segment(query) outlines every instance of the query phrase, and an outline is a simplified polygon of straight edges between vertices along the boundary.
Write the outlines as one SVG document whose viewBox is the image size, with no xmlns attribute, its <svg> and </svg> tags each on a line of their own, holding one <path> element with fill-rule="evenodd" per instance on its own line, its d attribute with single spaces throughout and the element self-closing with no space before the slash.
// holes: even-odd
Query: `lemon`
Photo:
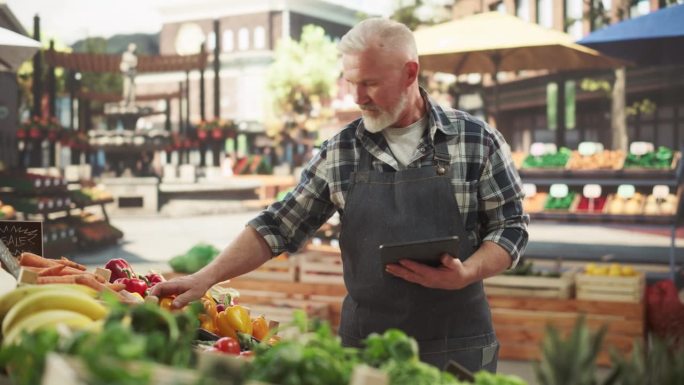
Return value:
<svg viewBox="0 0 684 385">
<path fill-rule="evenodd" d="M 588 263 L 585 267 L 585 272 L 589 275 L 593 275 L 594 272 L 596 268 L 597 267 L 595 263 Z"/>
<path fill-rule="evenodd" d="M 626 276 L 632 276 L 636 275 L 636 272 L 632 266 L 626 265 L 621 268 L 621 275 Z"/>
</svg>

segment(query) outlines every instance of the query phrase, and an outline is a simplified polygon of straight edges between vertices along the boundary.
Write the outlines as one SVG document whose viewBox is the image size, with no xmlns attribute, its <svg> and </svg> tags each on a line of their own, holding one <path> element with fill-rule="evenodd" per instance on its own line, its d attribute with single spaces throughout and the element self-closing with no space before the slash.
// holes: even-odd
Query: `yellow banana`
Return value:
<svg viewBox="0 0 684 385">
<path fill-rule="evenodd" d="M 97 291 L 84 285 L 74 284 L 44 284 L 42 285 L 23 285 L 1 296 L 0 297 L 0 320 L 4 318 L 8 311 L 19 301 L 29 295 L 39 292 L 66 289 L 84 293 L 94 298 L 98 295 Z"/>
<path fill-rule="evenodd" d="M 46 310 L 29 315 L 13 325 L 3 337 L 2 344 L 6 346 L 18 341 L 23 331 L 30 332 L 57 326 L 61 324 L 78 329 L 87 328 L 92 324 L 96 322 L 87 316 L 80 313 L 68 310 Z"/>
<path fill-rule="evenodd" d="M 73 290 L 54 290 L 34 293 L 24 298 L 15 304 L 9 311 L 3 320 L 2 325 L 2 331 L 3 335 L 15 324 L 31 314 L 46 310 L 69 310 L 77 312 L 87 316 L 93 320 L 97 320 L 105 317 L 107 313 L 107 309 L 95 299 L 83 293 Z"/>
</svg>

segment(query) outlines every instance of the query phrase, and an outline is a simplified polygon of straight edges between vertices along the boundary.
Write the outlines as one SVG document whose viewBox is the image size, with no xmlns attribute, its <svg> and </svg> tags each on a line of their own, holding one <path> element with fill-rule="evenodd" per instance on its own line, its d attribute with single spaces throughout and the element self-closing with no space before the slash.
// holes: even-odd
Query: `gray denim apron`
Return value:
<svg viewBox="0 0 684 385">
<path fill-rule="evenodd" d="M 421 360 L 442 369 L 451 359 L 472 371 L 485 370 L 496 372 L 498 345 L 493 329 L 490 312 L 481 281 L 460 290 L 430 289 L 393 276 L 386 272 L 380 261 L 378 246 L 387 243 L 405 242 L 456 235 L 461 239 L 460 254 L 467 258 L 475 250 L 468 236 L 451 183 L 450 156 L 443 136 L 435 136 L 434 166 L 408 169 L 394 172 L 378 172 L 372 170 L 371 154 L 362 147 L 359 168 L 353 174 L 343 216 L 340 239 L 345 283 L 348 291 L 343 303 L 339 333 L 345 346 L 361 346 L 362 339 L 374 332 L 381 333 L 390 328 L 399 328 L 418 341 Z"/>
</svg>

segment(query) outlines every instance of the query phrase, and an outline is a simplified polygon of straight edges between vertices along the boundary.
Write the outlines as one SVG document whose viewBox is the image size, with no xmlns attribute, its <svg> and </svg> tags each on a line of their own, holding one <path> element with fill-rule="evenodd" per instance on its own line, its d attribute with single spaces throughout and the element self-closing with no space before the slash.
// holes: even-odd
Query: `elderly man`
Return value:
<svg viewBox="0 0 684 385">
<path fill-rule="evenodd" d="M 528 217 L 522 213 L 521 181 L 512 163 L 508 146 L 499 132 L 465 113 L 436 105 L 418 85 L 419 63 L 414 39 L 410 30 L 400 23 L 382 19 L 367 19 L 356 26 L 340 40 L 344 78 L 351 86 L 356 102 L 362 110 L 362 118 L 352 122 L 325 143 L 303 172 L 300 184 L 281 202 L 275 203 L 251 221 L 232 244 L 211 264 L 195 274 L 156 286 L 155 294 L 182 293 L 174 300 L 177 306 L 199 297 L 213 284 L 245 273 L 284 251 L 293 252 L 336 211 L 340 213 L 342 228 L 340 240 L 345 282 L 349 295 L 344 299 L 339 333 L 345 346 L 358 346 L 369 333 L 380 332 L 392 327 L 400 328 L 418 340 L 422 360 L 442 369 L 452 359 L 471 370 L 496 370 L 498 347 L 481 281 L 514 265 L 526 246 Z M 431 267 L 408 259 L 384 267 L 379 258 L 379 245 L 398 242 L 454 236 L 461 238 L 459 257 L 443 254 L 440 267 Z"/>
</svg>

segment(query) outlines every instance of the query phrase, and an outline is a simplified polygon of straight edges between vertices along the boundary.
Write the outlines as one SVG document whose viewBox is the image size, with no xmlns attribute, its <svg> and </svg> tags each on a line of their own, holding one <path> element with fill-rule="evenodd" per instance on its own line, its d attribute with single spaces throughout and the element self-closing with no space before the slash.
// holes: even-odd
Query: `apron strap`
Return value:
<svg viewBox="0 0 684 385">
<path fill-rule="evenodd" d="M 359 147 L 360 155 L 360 159 L 358 169 L 357 171 L 372 171 L 372 161 L 370 152 L 361 144 Z"/>
</svg>

